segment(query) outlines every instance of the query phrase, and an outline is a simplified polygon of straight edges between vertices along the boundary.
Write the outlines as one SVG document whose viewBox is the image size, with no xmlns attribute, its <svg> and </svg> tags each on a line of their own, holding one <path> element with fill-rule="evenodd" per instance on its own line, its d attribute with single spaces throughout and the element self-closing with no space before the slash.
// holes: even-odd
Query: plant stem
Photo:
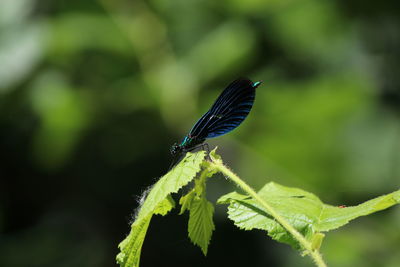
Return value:
<svg viewBox="0 0 400 267">
<path fill-rule="evenodd" d="M 324 262 L 320 253 L 316 250 L 312 249 L 311 243 L 301 234 L 284 218 L 280 215 L 264 200 L 248 185 L 222 163 L 223 162 L 218 160 L 213 162 L 209 164 L 212 166 L 231 180 L 235 183 L 254 199 L 259 202 L 260 205 L 283 227 L 304 247 L 313 260 L 317 266 L 322 267 L 327 267 L 326 263 Z"/>
</svg>

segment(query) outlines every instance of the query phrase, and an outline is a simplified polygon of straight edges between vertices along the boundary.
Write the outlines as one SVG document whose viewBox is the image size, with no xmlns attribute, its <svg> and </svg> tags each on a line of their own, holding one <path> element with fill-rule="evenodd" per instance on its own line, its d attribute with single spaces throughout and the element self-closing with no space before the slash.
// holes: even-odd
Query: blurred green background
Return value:
<svg viewBox="0 0 400 267">
<path fill-rule="evenodd" d="M 149 1 L 103 0 L 70 1 L 66 0 L 0 0 L 0 266 L 114 266 L 118 244 L 129 231 L 129 223 L 141 193 L 167 171 L 170 161 L 169 146 L 182 138 L 228 83 L 240 76 L 265 81 L 257 90 L 256 102 L 250 115 L 240 127 L 228 135 L 210 141 L 211 147 L 217 145 L 226 163 L 257 190 L 268 181 L 301 188 L 317 194 L 325 202 L 335 205 L 353 205 L 399 188 L 400 166 L 400 2 L 394 0 L 375 2 L 335 0 L 221 0 L 153 0 Z M 154 218 L 145 241 L 142 254 L 141 266 L 241 266 L 311 266 L 311 260 L 301 257 L 288 246 L 274 242 L 261 231 L 244 232 L 236 229 L 226 217 L 226 207 L 217 207 L 215 217 L 216 228 L 207 258 L 187 239 L 186 216 L 177 216 L 177 210 L 168 216 Z M 400 266 L 400 209 L 396 207 L 358 220 L 328 235 L 321 251 L 331 266 Z M 235 188 L 221 177 L 215 177 L 208 184 L 208 198 L 213 201 Z"/>
</svg>

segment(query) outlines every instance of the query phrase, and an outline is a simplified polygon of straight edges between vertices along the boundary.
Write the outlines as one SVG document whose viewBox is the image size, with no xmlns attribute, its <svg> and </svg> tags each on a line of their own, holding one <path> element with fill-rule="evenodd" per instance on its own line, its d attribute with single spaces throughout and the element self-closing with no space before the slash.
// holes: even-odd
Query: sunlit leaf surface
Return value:
<svg viewBox="0 0 400 267">
<path fill-rule="evenodd" d="M 341 227 L 357 217 L 363 216 L 388 208 L 400 202 L 400 190 L 370 200 L 356 206 L 347 207 L 343 206 L 337 207 L 323 203 L 318 197 L 313 194 L 300 189 L 287 187 L 272 182 L 267 184 L 260 190 L 258 194 L 292 225 L 308 239 L 312 241 L 316 233 L 329 231 Z M 284 229 L 261 207 L 251 197 L 233 192 L 221 197 L 217 202 L 221 204 L 229 204 L 228 209 L 229 218 L 239 227 L 246 230 L 257 229 L 266 230 L 271 237 L 277 241 L 289 244 L 296 248 L 301 248 L 295 239 Z"/>
<path fill-rule="evenodd" d="M 159 180 L 151 189 L 140 209 L 140 210 L 134 222 L 133 222 L 131 231 L 127 238 L 118 245 L 121 251 L 117 256 L 117 262 L 122 266 L 134 267 L 139 265 L 141 249 L 152 215 L 157 214 L 166 215 L 174 206 L 174 202 L 169 194 L 174 193 L 192 180 L 200 170 L 201 163 L 203 162 L 205 155 L 205 151 L 201 151 L 194 154 L 189 152 L 184 159 L 170 171 Z"/>
</svg>

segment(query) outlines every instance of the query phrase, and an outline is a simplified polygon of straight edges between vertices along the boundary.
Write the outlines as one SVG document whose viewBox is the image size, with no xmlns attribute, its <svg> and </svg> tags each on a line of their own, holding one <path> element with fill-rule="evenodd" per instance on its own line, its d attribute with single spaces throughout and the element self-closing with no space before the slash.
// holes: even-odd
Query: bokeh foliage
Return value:
<svg viewBox="0 0 400 267">
<path fill-rule="evenodd" d="M 109 266 L 113 264 L 118 242 L 129 232 L 128 224 L 136 199 L 155 178 L 164 174 L 170 162 L 168 147 L 187 132 L 193 123 L 211 104 L 223 87 L 239 75 L 265 81 L 258 90 L 254 108 L 246 121 L 235 131 L 210 143 L 218 145 L 226 162 L 258 189 L 269 180 L 311 191 L 332 205 L 351 205 L 398 189 L 400 172 L 400 79 L 398 73 L 400 63 L 400 4 L 393 0 L 379 2 L 310 0 L 262 1 L 159 0 L 139 1 L 117 0 L 78 1 L 24 0 L 2 0 L 0 11 L 0 147 L 1 154 L 0 207 L 0 266 Z M 216 208 L 216 231 L 206 259 L 187 242 L 184 218 L 154 220 L 154 232 L 147 237 L 142 257 L 142 266 L 159 266 L 164 254 L 172 266 L 204 265 L 218 266 L 223 259 L 226 265 L 277 266 L 308 266 L 307 258 L 303 262 L 290 250 L 254 233 L 239 233 L 226 218 L 222 208 Z M 399 266 L 400 231 L 396 231 L 400 217 L 399 209 L 394 208 L 358 221 L 329 236 L 321 249 L 327 261 L 334 266 Z M 232 190 L 223 183 L 213 182 L 208 187 L 210 198 L 214 199 Z M 241 256 L 236 259 L 222 258 L 227 253 Z M 183 251 L 178 259 L 173 256 L 176 250 Z M 248 244 L 237 248 L 235 242 Z"/>
</svg>

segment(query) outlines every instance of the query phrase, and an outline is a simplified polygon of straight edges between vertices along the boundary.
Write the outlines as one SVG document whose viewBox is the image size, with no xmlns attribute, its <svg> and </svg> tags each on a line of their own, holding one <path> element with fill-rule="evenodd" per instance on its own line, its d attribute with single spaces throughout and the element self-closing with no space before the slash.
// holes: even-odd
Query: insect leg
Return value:
<svg viewBox="0 0 400 267">
<path fill-rule="evenodd" d="M 191 149 L 189 150 L 191 151 L 198 148 L 202 148 L 200 149 L 206 152 L 206 158 L 209 159 L 210 159 L 209 157 L 210 149 L 208 143 L 205 143 L 198 145 Z"/>
<path fill-rule="evenodd" d="M 207 143 L 202 143 L 204 144 L 200 144 L 194 147 L 189 149 L 185 149 L 184 152 L 190 152 L 199 148 L 201 148 L 201 150 L 203 150 L 207 152 L 207 155 L 210 151 L 209 146 Z"/>
</svg>

